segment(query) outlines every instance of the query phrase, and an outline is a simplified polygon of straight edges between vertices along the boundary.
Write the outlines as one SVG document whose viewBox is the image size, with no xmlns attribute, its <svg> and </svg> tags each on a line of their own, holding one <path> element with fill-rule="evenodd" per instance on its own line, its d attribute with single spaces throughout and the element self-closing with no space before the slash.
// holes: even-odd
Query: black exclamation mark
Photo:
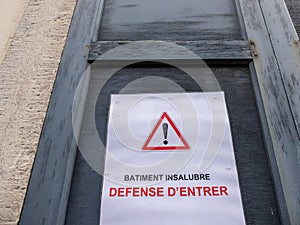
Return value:
<svg viewBox="0 0 300 225">
<path fill-rule="evenodd" d="M 168 129 L 168 125 L 169 124 L 166 123 L 162 124 L 162 126 L 164 135 L 164 139 L 165 139 L 163 143 L 166 145 L 168 144 L 167 137 Z"/>
</svg>

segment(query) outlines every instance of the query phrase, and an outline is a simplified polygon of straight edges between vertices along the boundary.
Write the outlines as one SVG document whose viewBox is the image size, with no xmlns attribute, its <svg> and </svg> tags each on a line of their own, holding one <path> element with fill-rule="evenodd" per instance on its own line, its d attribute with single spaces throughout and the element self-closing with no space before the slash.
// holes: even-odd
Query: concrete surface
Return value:
<svg viewBox="0 0 300 225">
<path fill-rule="evenodd" d="M 6 42 L 7 50 L 3 63 L 0 66 L 0 225 L 7 225 L 17 224 L 22 207 L 40 135 L 55 77 L 60 60 L 71 19 L 75 5 L 76 0 L 0 0 L 0 6 L 1 48 L 3 48 L 3 44 L 8 37 L 14 36 L 11 41 L 8 47 Z M 18 28 L 14 31 L 17 21 L 28 1 L 28 4 L 20 20 Z"/>
</svg>

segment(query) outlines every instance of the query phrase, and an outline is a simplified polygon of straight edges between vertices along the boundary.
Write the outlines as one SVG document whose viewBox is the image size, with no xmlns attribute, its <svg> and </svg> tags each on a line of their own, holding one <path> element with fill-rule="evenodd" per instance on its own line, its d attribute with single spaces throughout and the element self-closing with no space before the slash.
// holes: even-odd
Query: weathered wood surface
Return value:
<svg viewBox="0 0 300 225">
<path fill-rule="evenodd" d="M 296 56 L 298 50 L 292 46 L 295 44 L 291 42 L 293 31 L 284 11 L 284 7 L 278 0 L 272 1 L 240 0 L 241 7 L 248 36 L 251 42 L 254 59 L 254 63 L 263 101 L 264 109 L 266 114 L 276 160 L 272 167 L 277 166 L 279 171 L 281 184 L 276 183 L 276 192 L 280 199 L 279 203 L 283 224 L 300 224 L 300 178 L 299 155 L 299 134 L 296 129 L 297 125 L 295 120 L 296 107 L 299 107 L 299 99 L 295 99 L 299 90 L 293 89 L 298 86 L 297 79 L 292 79 L 292 76 L 296 77 L 299 72 L 294 70 L 298 66 L 295 60 L 300 55 Z M 293 47 L 294 51 L 291 55 L 287 54 Z M 284 196 L 281 196 L 281 185 L 282 185 Z M 287 209 L 283 200 L 285 197 Z M 287 85 L 291 80 L 290 87 Z M 277 35 L 278 31 L 283 33 Z M 284 39 L 281 35 L 286 35 Z M 283 39 L 279 40 L 280 36 Z M 292 69 L 294 72 L 290 73 Z M 291 105 L 292 101 L 294 105 Z"/>
<path fill-rule="evenodd" d="M 53 91 L 39 144 L 35 161 L 19 225 L 27 225 L 31 224 L 42 225 L 64 225 L 66 211 L 75 157 L 77 149 L 73 131 L 72 120 L 72 107 L 75 90 L 81 77 L 87 66 L 87 55 L 88 53 L 86 45 L 93 41 L 93 37 L 98 31 L 97 24 L 100 8 L 101 1 L 95 0 L 79 0 L 77 4 L 63 55 L 57 75 L 55 84 Z M 75 126 L 81 126 L 78 122 Z M 81 121 L 80 115 L 77 120 Z"/>
<path fill-rule="evenodd" d="M 220 84 L 221 88 L 225 93 L 229 114 L 232 131 L 235 152 L 243 203 L 247 224 L 265 225 L 267 224 L 278 225 L 280 223 L 272 181 L 268 165 L 268 158 L 265 151 L 263 138 L 248 67 L 216 67 L 211 69 L 216 76 Z M 106 126 L 108 118 L 108 111 L 110 100 L 110 94 L 125 93 L 137 93 L 174 92 L 174 87 L 168 82 L 164 83 L 163 80 L 167 79 L 176 83 L 182 87 L 185 91 L 202 91 L 197 84 L 187 75 L 178 69 L 173 67 L 146 67 L 140 66 L 124 68 L 118 72 L 106 83 L 99 96 L 95 96 L 98 90 L 97 83 L 103 83 L 103 77 L 99 76 L 103 69 L 93 65 L 89 92 L 86 107 L 88 112 L 91 107 L 92 98 L 97 98 L 96 113 L 95 118 L 84 118 L 87 122 L 83 124 L 82 136 L 86 133 L 90 134 L 90 129 L 88 123 L 92 121 L 97 124 L 97 134 L 105 145 L 106 141 Z M 67 220 L 66 225 L 80 225 L 84 224 L 95 225 L 99 224 L 99 210 L 101 198 L 101 177 L 94 172 L 79 153 L 76 159 L 76 166 L 72 182 L 72 187 L 68 209 Z M 103 153 L 96 161 L 103 162 Z M 148 79 L 142 79 L 151 75 L 153 82 Z M 164 78 L 159 82 L 154 81 L 160 77 Z"/>
<path fill-rule="evenodd" d="M 184 0 L 186 1 L 178 0 L 141 0 L 132 0 L 128 2 L 120 0 L 107 0 L 104 13 L 101 30 L 99 34 L 100 39 L 105 41 L 112 40 L 122 41 L 147 40 L 171 40 L 169 41 L 180 40 L 188 41 L 197 40 L 224 40 L 241 39 L 241 36 L 233 0 Z"/>
<path fill-rule="evenodd" d="M 142 59 L 146 61 L 153 61 L 162 59 L 173 60 L 186 60 L 184 52 L 182 52 L 177 48 L 172 45 L 168 45 L 163 42 L 159 41 L 141 41 L 141 47 L 132 49 L 133 48 L 119 48 L 120 50 L 118 54 L 113 58 L 101 58 L 102 55 L 108 51 L 121 46 L 132 43 L 133 42 L 127 41 L 98 41 L 92 43 L 90 47 L 89 60 L 109 60 L 113 61 L 120 60 L 137 60 Z M 232 60 L 244 62 L 248 62 L 252 60 L 252 54 L 251 56 L 250 46 L 248 41 L 175 41 L 171 43 L 173 43 L 181 46 L 186 48 L 190 50 L 204 60 L 214 60 L 218 61 L 227 60 Z M 143 42 L 148 43 L 150 42 L 155 45 L 156 44 L 161 47 L 160 51 L 150 49 L 142 46 Z M 174 52 L 172 55 L 168 54 L 170 51 Z M 131 57 L 127 56 L 130 55 Z"/>
<path fill-rule="evenodd" d="M 261 0 L 260 2 L 263 13 L 265 18 L 268 31 L 269 32 L 273 47 L 279 67 L 282 81 L 285 89 L 296 127 L 298 131 L 298 137 L 300 137 L 300 45 L 299 38 L 296 32 L 285 4 L 284 0 L 275 0 L 271 1 L 267 0 Z"/>
</svg>

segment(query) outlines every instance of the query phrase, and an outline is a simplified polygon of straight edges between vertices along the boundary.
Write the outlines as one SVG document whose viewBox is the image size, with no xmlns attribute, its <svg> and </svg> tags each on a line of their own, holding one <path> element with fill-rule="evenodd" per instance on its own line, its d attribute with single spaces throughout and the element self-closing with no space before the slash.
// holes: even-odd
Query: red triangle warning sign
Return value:
<svg viewBox="0 0 300 225">
<path fill-rule="evenodd" d="M 164 112 L 156 124 L 154 128 L 147 139 L 143 147 L 142 146 L 142 150 L 189 150 L 190 148 L 188 144 L 174 123 L 166 112 Z M 168 133 L 172 133 L 170 134 L 173 135 L 173 139 L 177 139 L 176 143 L 169 140 L 168 135 Z M 169 129 L 169 124 L 170 126 L 171 129 Z"/>
</svg>

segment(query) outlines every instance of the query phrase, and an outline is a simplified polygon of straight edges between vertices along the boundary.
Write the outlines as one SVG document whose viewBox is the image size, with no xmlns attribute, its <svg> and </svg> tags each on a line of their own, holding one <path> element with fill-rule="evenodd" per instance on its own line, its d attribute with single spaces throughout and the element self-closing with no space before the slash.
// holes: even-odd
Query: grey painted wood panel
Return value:
<svg viewBox="0 0 300 225">
<path fill-rule="evenodd" d="M 269 171 L 268 162 L 263 139 L 254 96 L 248 67 L 213 67 L 213 71 L 226 95 L 226 99 L 230 118 L 237 164 L 242 194 L 243 203 L 247 224 L 263 225 L 268 224 L 276 225 L 280 223 L 273 187 L 271 175 Z M 139 66 L 125 68 L 116 73 L 106 84 L 99 95 L 96 107 L 96 114 L 94 119 L 97 126 L 98 134 L 103 142 L 106 143 L 106 126 L 108 118 L 108 110 L 110 98 L 110 94 L 125 93 L 158 92 L 169 92 L 174 90 L 169 86 L 160 82 L 155 88 L 146 83 L 137 79 L 149 76 L 157 77 L 161 76 L 165 79 L 169 79 L 183 87 L 187 91 L 202 91 L 199 87 L 191 78 L 181 71 L 173 67 L 151 67 L 153 66 L 145 67 L 143 63 Z M 66 225 L 79 225 L 84 224 L 95 225 L 99 224 L 99 210 L 101 198 L 101 177 L 95 173 L 79 152 L 76 159 L 76 168 L 74 172 L 72 183 L 72 187 L 68 209 Z M 100 68 L 96 66 L 92 70 L 91 84 L 90 88 L 93 89 L 93 84 L 104 81 L 98 76 Z M 124 90 L 123 88 L 132 81 L 135 81 L 135 85 L 130 85 Z M 103 163 L 104 154 L 99 157 L 99 164 Z M 89 90 L 88 96 L 98 91 Z M 87 107 L 89 107 L 89 101 L 87 101 Z"/>
<path fill-rule="evenodd" d="M 24 225 L 34 224 L 35 225 L 64 225 L 66 210 L 77 147 L 73 132 L 72 119 L 72 108 L 74 93 L 80 79 L 87 66 L 87 45 L 94 40 L 93 38 L 98 31 L 97 21 L 101 10 L 101 1 L 95 0 L 79 0 L 77 3 L 62 58 L 57 75 L 44 125 L 37 152 L 25 201 L 19 224 Z M 78 124 L 74 125 L 80 127 L 80 113 L 78 113 Z"/>
<path fill-rule="evenodd" d="M 286 81 L 290 75 L 283 73 L 295 58 L 296 51 L 291 55 L 286 55 L 286 50 L 282 50 L 281 60 L 278 60 L 278 54 L 281 54 L 277 45 L 282 45 L 283 48 L 292 48 L 291 44 L 285 39 L 275 41 L 279 43 L 274 44 L 277 29 L 282 32 L 282 29 L 286 29 L 287 34 L 292 31 L 291 26 L 288 21 L 283 19 L 284 12 L 284 7 L 277 1 L 268 1 L 272 6 L 267 10 L 267 1 L 241 0 L 240 1 L 241 7 L 248 36 L 252 46 L 253 55 L 255 68 L 262 97 L 270 133 L 276 161 L 271 163 L 273 168 L 278 167 L 280 177 L 273 178 L 282 182 L 276 184 L 276 192 L 280 199 L 279 204 L 283 222 L 285 224 L 300 224 L 300 185 L 299 148 L 299 138 L 294 117 L 295 109 L 300 105 L 295 102 L 294 109 L 291 108 L 291 96 L 287 91 Z M 292 87 L 297 87 L 297 85 L 292 85 Z M 272 176 L 277 176 L 274 172 Z M 279 7 L 275 10 L 274 11 L 274 7 Z M 278 37 L 286 34 L 285 32 Z M 284 63 L 284 56 L 285 58 L 286 63 Z M 291 67 L 298 66 L 296 64 Z M 293 94 L 293 98 L 297 96 Z M 298 74 L 299 71 L 293 74 Z M 284 194 L 282 197 L 282 190 Z"/>
<path fill-rule="evenodd" d="M 275 0 L 271 1 L 265 0 L 260 1 L 261 6 L 266 22 L 267 27 L 279 67 L 280 71 L 281 77 L 288 100 L 292 113 L 294 120 L 295 125 L 298 132 L 298 139 L 300 136 L 300 45 L 299 38 L 296 32 L 287 9 L 284 0 Z"/>
<path fill-rule="evenodd" d="M 103 19 L 101 29 L 99 36 L 101 40 L 115 40 L 119 41 L 136 40 L 199 40 L 224 39 L 228 40 L 233 39 L 241 39 L 240 31 L 233 0 L 178 0 L 166 0 L 162 1 L 158 0 L 131 0 L 127 1 L 117 0 L 107 0 Z"/>
<path fill-rule="evenodd" d="M 247 41 L 175 41 L 171 42 L 184 47 L 192 51 L 199 56 L 202 60 L 232 60 L 250 62 L 252 59 L 249 42 Z M 174 49 L 162 49 L 161 52 L 156 51 L 152 51 L 148 48 L 143 47 L 145 48 L 133 49 L 132 50 L 136 56 L 133 58 L 127 55 L 134 55 L 129 53 L 130 49 L 123 49 L 124 52 L 120 52 L 117 58 L 105 59 L 108 60 L 118 60 L 120 57 L 124 60 L 138 60 L 142 58 L 147 61 L 164 59 L 173 60 L 183 60 L 184 54 L 181 53 L 178 48 Z M 131 41 L 98 41 L 91 44 L 90 49 L 89 56 L 89 60 L 94 60 L 98 59 L 106 52 L 114 48 L 119 47 L 125 44 L 129 44 Z M 160 44 L 161 42 L 156 41 L 152 44 Z M 170 51 L 174 52 L 172 56 L 168 54 Z M 169 45 L 165 45 L 164 47 L 173 48 Z M 144 59 L 146 55 L 147 59 Z"/>
</svg>

